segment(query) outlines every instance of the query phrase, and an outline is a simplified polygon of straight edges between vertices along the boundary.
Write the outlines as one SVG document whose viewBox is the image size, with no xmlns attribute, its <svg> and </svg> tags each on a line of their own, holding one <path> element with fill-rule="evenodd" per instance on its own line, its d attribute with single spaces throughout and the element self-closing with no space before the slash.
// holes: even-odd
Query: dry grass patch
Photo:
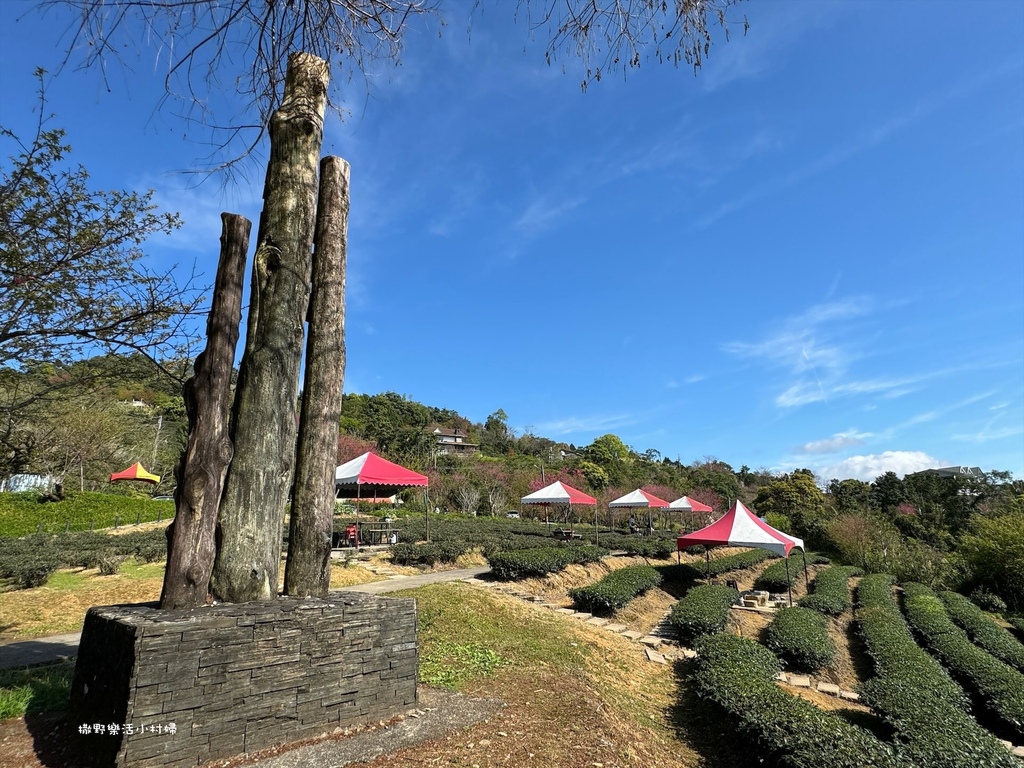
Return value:
<svg viewBox="0 0 1024 768">
<path fill-rule="evenodd" d="M 155 563 L 148 566 L 138 566 L 138 570 L 127 575 L 99 576 L 97 569 L 79 569 L 59 571 L 53 575 L 44 587 L 0 593 L 0 642 L 81 631 L 86 611 L 92 606 L 131 603 L 151 602 L 159 599 L 163 578 L 163 566 Z"/>
</svg>

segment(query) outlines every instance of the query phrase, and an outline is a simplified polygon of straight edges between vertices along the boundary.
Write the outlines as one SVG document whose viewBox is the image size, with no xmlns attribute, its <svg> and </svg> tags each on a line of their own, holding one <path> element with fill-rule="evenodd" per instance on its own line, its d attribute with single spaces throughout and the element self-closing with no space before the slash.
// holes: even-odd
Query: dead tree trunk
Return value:
<svg viewBox="0 0 1024 768">
<path fill-rule="evenodd" d="M 285 593 L 292 596 L 327 596 L 330 579 L 330 560 L 335 490 L 334 482 L 345 367 L 345 341 L 344 337 L 347 224 L 349 205 L 349 164 L 340 158 L 328 157 L 322 161 L 314 248 L 308 336 L 305 364 L 304 386 L 285 578 Z"/>
<path fill-rule="evenodd" d="M 206 603 L 215 553 L 215 526 L 225 476 L 233 453 L 228 431 L 228 421 L 231 402 L 231 377 L 240 324 L 242 291 L 251 222 L 240 215 L 223 213 L 220 257 L 211 308 L 207 323 L 207 346 L 195 361 L 195 374 L 185 383 L 184 396 L 189 425 L 188 443 L 175 471 L 177 486 L 175 492 L 176 518 L 168 530 L 168 557 L 161 597 L 161 609 L 193 608 Z"/>
<path fill-rule="evenodd" d="M 290 55 L 282 104 L 270 121 L 270 152 L 253 273 L 245 351 L 240 366 L 231 425 L 235 454 L 227 476 L 217 524 L 218 548 L 211 584 L 215 597 L 228 603 L 271 598 L 277 593 L 284 511 L 291 482 L 295 451 L 298 381 L 311 272 L 311 250 L 316 211 L 317 177 L 328 78 L 327 63 L 309 54 L 298 53 Z"/>
</svg>

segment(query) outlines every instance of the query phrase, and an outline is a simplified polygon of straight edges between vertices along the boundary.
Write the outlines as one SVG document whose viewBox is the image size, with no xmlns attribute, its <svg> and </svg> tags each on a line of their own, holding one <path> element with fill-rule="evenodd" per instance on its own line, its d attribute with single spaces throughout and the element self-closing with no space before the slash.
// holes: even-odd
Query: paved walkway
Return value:
<svg viewBox="0 0 1024 768">
<path fill-rule="evenodd" d="M 71 633 L 8 643 L 0 646 L 0 669 L 33 665 L 77 656 L 80 633 Z M 398 576 L 375 582 L 351 586 L 343 591 L 355 591 L 373 594 L 378 594 L 413 588 L 431 584 L 465 579 L 477 576 L 488 571 L 487 566 L 474 568 L 439 571 L 413 576 Z"/>
</svg>

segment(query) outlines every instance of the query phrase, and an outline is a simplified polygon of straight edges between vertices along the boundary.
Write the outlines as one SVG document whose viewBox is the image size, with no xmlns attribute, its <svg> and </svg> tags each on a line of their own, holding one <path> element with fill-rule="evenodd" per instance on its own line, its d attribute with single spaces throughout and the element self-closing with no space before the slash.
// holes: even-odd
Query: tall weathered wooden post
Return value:
<svg viewBox="0 0 1024 768">
<path fill-rule="evenodd" d="M 228 603 L 272 598 L 277 592 L 285 507 L 292 480 L 296 438 L 298 381 L 311 276 L 311 255 L 317 196 L 317 172 L 322 136 L 328 78 L 327 63 L 308 53 L 290 55 L 282 104 L 270 120 L 270 152 L 253 271 L 246 344 L 240 367 L 232 418 L 232 441 L 236 452 L 228 472 L 217 522 L 218 548 L 211 581 L 213 596 Z"/>
<path fill-rule="evenodd" d="M 240 215 L 223 213 L 220 257 L 207 329 L 207 346 L 196 360 L 194 376 L 185 384 L 184 399 L 189 422 L 188 444 L 176 469 L 176 517 L 168 532 L 168 557 L 161 597 L 161 607 L 165 609 L 192 608 L 206 603 L 215 551 L 215 527 L 225 476 L 234 453 L 228 433 L 231 389 L 230 382 L 239 331 L 243 282 L 251 223 Z"/>
<path fill-rule="evenodd" d="M 338 157 L 327 157 L 322 160 L 313 264 L 305 374 L 293 500 L 291 510 L 288 555 L 285 574 L 285 593 L 294 596 L 327 596 L 330 579 L 330 559 L 335 490 L 334 482 L 345 367 L 345 340 L 344 335 L 347 222 L 349 206 L 349 164 Z"/>
</svg>

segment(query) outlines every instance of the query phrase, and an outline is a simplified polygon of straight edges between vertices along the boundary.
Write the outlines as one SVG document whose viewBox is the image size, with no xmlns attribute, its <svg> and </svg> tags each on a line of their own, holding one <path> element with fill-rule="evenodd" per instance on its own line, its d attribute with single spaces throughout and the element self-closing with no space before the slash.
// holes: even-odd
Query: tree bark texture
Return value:
<svg viewBox="0 0 1024 768">
<path fill-rule="evenodd" d="M 334 480 L 345 367 L 345 293 L 348 213 L 349 209 L 349 164 L 341 158 L 327 157 L 322 160 L 313 257 L 312 283 L 303 393 L 285 579 L 285 593 L 295 597 L 326 596 L 329 590 L 331 545 L 335 492 Z"/>
<path fill-rule="evenodd" d="M 298 382 L 311 273 L 311 252 L 316 210 L 317 178 L 328 78 L 327 63 L 306 53 L 290 55 L 282 104 L 270 120 L 270 152 L 253 273 L 245 350 L 240 366 L 231 426 L 235 455 L 228 472 L 217 524 L 217 554 L 211 582 L 214 597 L 225 602 L 242 602 L 270 598 L 277 594 L 285 506 L 292 479 L 296 439 Z"/>
<path fill-rule="evenodd" d="M 251 226 L 250 220 L 236 214 L 222 213 L 221 249 L 211 308 L 207 323 L 207 347 L 196 359 L 194 376 L 184 384 L 184 397 L 189 426 L 188 443 L 175 471 L 177 483 L 175 492 L 176 518 L 168 530 L 168 557 L 161 597 L 161 609 L 192 608 L 206 603 L 215 553 L 215 528 L 225 476 L 233 454 L 229 431 L 229 415 L 231 404 L 231 379 L 241 317 L 242 290 Z"/>
</svg>

